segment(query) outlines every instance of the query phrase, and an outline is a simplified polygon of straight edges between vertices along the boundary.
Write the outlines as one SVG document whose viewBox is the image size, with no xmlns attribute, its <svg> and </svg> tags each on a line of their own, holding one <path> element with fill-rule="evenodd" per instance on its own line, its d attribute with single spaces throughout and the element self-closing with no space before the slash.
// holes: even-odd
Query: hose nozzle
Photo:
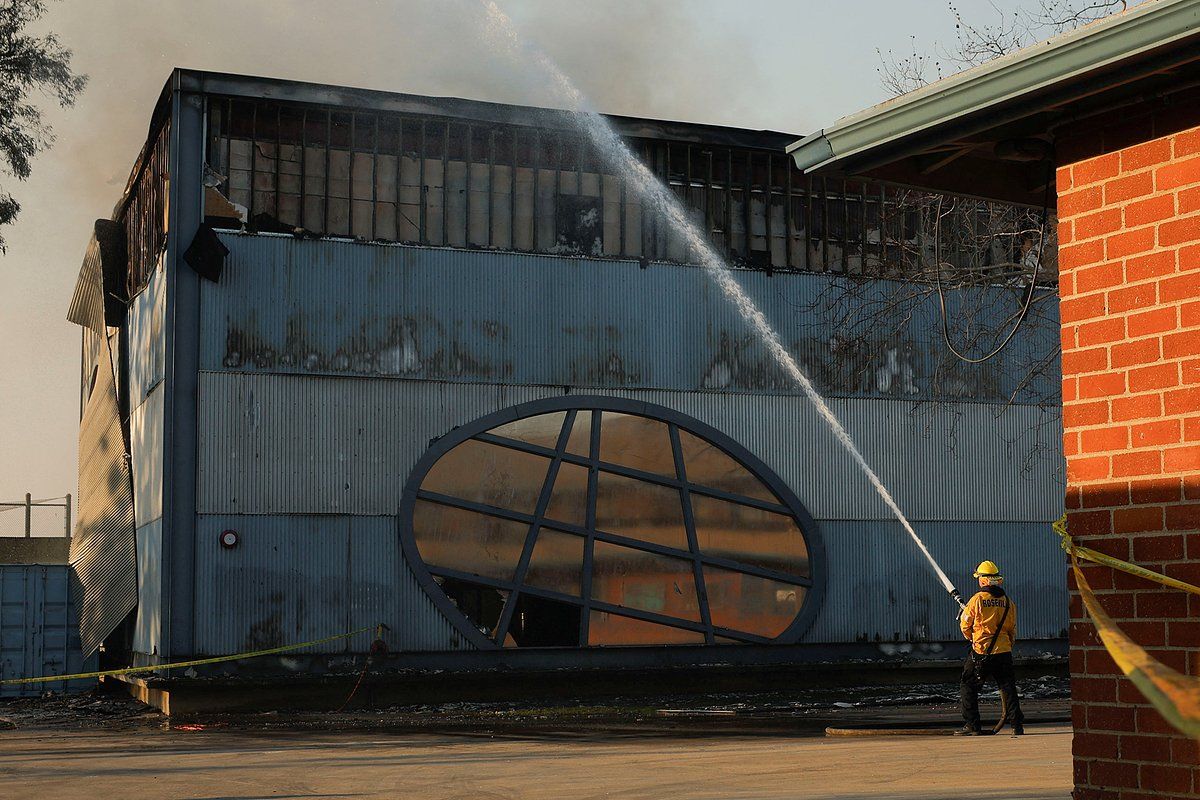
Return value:
<svg viewBox="0 0 1200 800">
<path fill-rule="evenodd" d="M 950 591 L 949 593 L 961 610 L 965 610 L 966 606 L 959 591 L 955 588 Z"/>
</svg>

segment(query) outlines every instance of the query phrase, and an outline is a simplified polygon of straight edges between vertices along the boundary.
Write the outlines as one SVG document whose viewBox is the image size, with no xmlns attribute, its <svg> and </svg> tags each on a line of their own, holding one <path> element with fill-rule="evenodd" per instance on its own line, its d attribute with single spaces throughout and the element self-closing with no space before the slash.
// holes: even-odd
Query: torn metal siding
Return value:
<svg viewBox="0 0 1200 800">
<path fill-rule="evenodd" d="M 0 679 L 72 674 L 95 669 L 96 657 L 84 658 L 80 643 L 78 598 L 73 595 L 71 570 L 67 565 L 28 565 L 0 564 Z M 47 691 L 84 690 L 95 684 L 94 680 L 0 686 L 0 697 L 38 696 Z"/>
<path fill-rule="evenodd" d="M 205 372 L 200 375 L 199 510 L 203 513 L 300 513 L 395 514 L 410 470 L 434 438 L 486 414 L 530 400 L 563 394 L 561 387 L 520 387 L 478 384 Z M 1013 407 L 996 416 L 994 407 L 968 403 L 946 406 L 936 414 L 917 403 L 843 398 L 830 403 L 905 511 L 915 520 L 1032 522 L 1053 519 L 1062 512 L 1063 483 L 1058 416 L 1034 407 Z M 816 519 L 885 520 L 892 516 L 806 398 L 793 396 L 621 390 L 605 393 L 651 402 L 681 411 L 730 435 L 782 476 Z"/>
<path fill-rule="evenodd" d="M 162 517 L 163 503 L 163 442 L 165 419 L 164 399 L 165 393 L 162 387 L 158 386 L 131 413 L 130 424 L 132 476 L 134 489 L 134 507 L 136 514 L 136 523 L 139 527 Z"/>
<path fill-rule="evenodd" d="M 468 647 L 415 580 L 400 551 L 395 517 L 360 517 L 292 514 L 284 516 L 202 515 L 198 518 L 196 550 L 195 654 L 219 654 L 256 649 L 321 638 L 380 623 L 389 626 L 385 638 L 392 651 L 446 651 Z M 369 650 L 372 634 L 368 633 L 306 649 L 319 654 L 360 653 Z M 218 541 L 221 531 L 237 530 L 240 542 L 233 548 L 223 548 Z"/>
<path fill-rule="evenodd" d="M 163 381 L 165 366 L 165 336 L 164 319 L 166 303 L 166 287 L 165 270 L 160 268 L 151 272 L 148 285 L 131 300 L 128 317 L 129 382 L 130 408 L 135 409 L 142 404 L 153 389 Z"/>
<path fill-rule="evenodd" d="M 508 384 L 794 394 L 795 388 L 745 322 L 699 267 L 655 263 L 641 270 L 636 262 L 294 239 L 280 236 L 225 234 L 221 238 L 231 251 L 220 281 L 202 286 L 201 370 L 343 375 Z M 935 299 L 929 299 L 896 340 L 872 342 L 864 359 L 845 359 L 834 352 L 845 343 L 823 306 L 837 277 L 739 271 L 735 277 L 781 333 L 786 345 L 826 395 L 929 400 L 937 372 L 937 399 L 1000 403 L 1054 397 L 1056 381 L 1044 375 L 1035 387 L 1020 387 L 1033 358 L 1053 353 L 1059 336 L 1055 325 L 1027 323 L 1004 352 L 982 365 L 969 365 L 946 356 Z"/>
<path fill-rule="evenodd" d="M 161 516 L 146 524 L 138 526 L 136 533 L 137 554 L 138 610 L 133 632 L 133 651 L 151 656 L 161 654 L 162 618 L 162 521 Z"/>
<path fill-rule="evenodd" d="M 961 639 L 953 607 L 929 567 L 898 521 L 826 521 L 818 522 L 827 557 L 828 576 L 822 610 L 803 641 L 807 643 L 957 641 Z M 1065 639 L 1068 620 L 1066 587 L 1062 581 L 1062 554 L 1046 522 L 926 522 L 918 525 L 918 532 L 956 586 L 968 591 L 975 583 L 970 573 L 982 557 L 995 558 L 1005 571 L 1007 588 L 1017 604 L 1020 639 Z"/>
</svg>

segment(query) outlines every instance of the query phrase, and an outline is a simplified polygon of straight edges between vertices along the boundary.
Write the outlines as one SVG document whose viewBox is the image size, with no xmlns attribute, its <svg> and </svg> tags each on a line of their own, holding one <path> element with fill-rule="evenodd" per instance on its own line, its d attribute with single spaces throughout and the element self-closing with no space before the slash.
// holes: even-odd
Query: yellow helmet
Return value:
<svg viewBox="0 0 1200 800">
<path fill-rule="evenodd" d="M 989 577 L 1000 577 L 1000 572 L 999 567 L 993 561 L 985 560 L 980 563 L 973 574 L 974 578 Z"/>
</svg>

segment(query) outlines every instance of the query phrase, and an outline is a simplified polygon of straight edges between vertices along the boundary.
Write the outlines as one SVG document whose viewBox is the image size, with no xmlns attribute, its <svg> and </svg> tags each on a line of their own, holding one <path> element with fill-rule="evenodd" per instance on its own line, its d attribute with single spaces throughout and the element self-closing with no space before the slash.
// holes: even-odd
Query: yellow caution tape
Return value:
<svg viewBox="0 0 1200 800">
<path fill-rule="evenodd" d="M 380 639 L 382 626 L 367 626 L 352 631 L 309 641 L 271 648 L 228 655 L 171 663 L 73 674 L 10 679 L 0 680 L 0 685 L 45 683 L 153 672 L 239 660 L 273 654 L 288 652 L 351 637 L 375 629 Z"/>
<path fill-rule="evenodd" d="M 1066 513 L 1051 525 L 1060 536 L 1062 549 L 1068 553 L 1093 562 L 1105 565 L 1149 581 L 1195 594 L 1200 595 L 1200 587 L 1187 583 L 1086 547 L 1075 545 L 1066 528 Z"/>
<path fill-rule="evenodd" d="M 1087 548 L 1074 545 L 1066 529 L 1066 514 L 1052 525 L 1062 538 L 1063 549 L 1069 554 L 1082 601 L 1109 655 L 1159 713 L 1176 728 L 1189 736 L 1200 740 L 1200 680 L 1180 673 L 1160 662 L 1121 631 L 1100 605 L 1078 563 L 1078 558 L 1085 558 L 1161 584 L 1200 594 L 1199 588 Z"/>
</svg>

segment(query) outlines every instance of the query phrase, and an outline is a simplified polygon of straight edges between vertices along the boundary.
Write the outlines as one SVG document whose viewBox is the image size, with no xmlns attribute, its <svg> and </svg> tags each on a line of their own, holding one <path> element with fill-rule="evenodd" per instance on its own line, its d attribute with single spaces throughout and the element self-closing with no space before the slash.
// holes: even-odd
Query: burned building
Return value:
<svg viewBox="0 0 1200 800">
<path fill-rule="evenodd" d="M 681 234 L 601 157 L 568 112 L 175 70 L 154 113 L 147 142 L 111 219 L 99 221 L 72 301 L 71 318 L 83 326 L 80 528 L 71 555 L 83 586 L 82 641 L 117 662 L 150 664 L 278 646 L 385 624 L 387 648 L 407 666 L 438 668 L 722 664 L 935 657 L 960 639 L 952 606 L 907 535 L 814 409 L 699 265 Z M 935 294 L 888 312 L 895 285 L 926 281 L 921 211 L 898 186 L 804 177 L 784 151 L 796 135 L 612 116 L 608 121 L 679 200 L 830 403 L 938 558 L 964 589 L 979 558 L 1000 560 L 1021 603 L 1025 654 L 1061 651 L 1066 597 L 1046 522 L 1061 513 L 1063 482 L 1056 379 L 1057 320 L 1029 319 L 996 357 L 974 365 L 947 353 Z M 1016 233 L 961 239 L 937 258 L 973 258 L 996 279 L 951 297 L 1021 296 L 1004 271 L 1029 249 Z M 328 670 L 369 649 L 369 632 L 256 665 L 255 670 Z"/>
</svg>

